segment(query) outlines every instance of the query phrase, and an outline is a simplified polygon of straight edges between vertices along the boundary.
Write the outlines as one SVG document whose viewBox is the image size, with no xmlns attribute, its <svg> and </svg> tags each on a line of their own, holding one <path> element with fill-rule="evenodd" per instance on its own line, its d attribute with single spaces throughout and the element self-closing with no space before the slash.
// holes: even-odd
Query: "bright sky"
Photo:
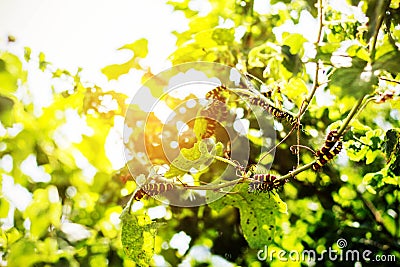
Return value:
<svg viewBox="0 0 400 267">
<path fill-rule="evenodd" d="M 41 51 L 45 53 L 47 61 L 51 62 L 56 67 L 70 70 L 73 74 L 79 66 L 84 70 L 82 74 L 83 79 L 97 84 L 106 89 L 138 88 L 141 75 L 124 75 L 118 82 L 114 81 L 108 82 L 100 70 L 107 65 L 126 61 L 132 54 L 115 50 L 123 45 L 144 37 L 149 40 L 149 53 L 146 63 L 156 73 L 170 66 L 166 59 L 175 49 L 175 37 L 170 33 L 174 30 L 182 31 L 187 27 L 183 13 L 173 13 L 173 8 L 165 4 L 166 0 L 137 1 L 131 0 L 116 0 L 112 1 L 100 0 L 0 0 L 0 43 L 4 44 L 8 34 L 15 36 L 17 41 L 13 46 L 22 47 L 27 46 L 31 48 L 34 56 Z M 29 83 L 34 102 L 37 97 L 41 107 L 50 104 L 51 98 L 43 96 L 50 96 L 51 88 L 49 83 L 51 76 L 34 69 L 29 71 Z M 123 128 L 123 118 L 116 118 L 116 126 L 106 143 L 106 151 L 115 168 L 121 167 L 124 163 L 120 130 Z M 8 197 L 16 208 L 24 210 L 32 198 L 30 193 L 24 188 L 14 183 L 12 176 L 3 176 L 3 189 L 14 193 Z M 25 160 L 21 168 L 33 176 L 42 177 L 43 171 L 36 165 L 36 161 L 33 155 Z M 78 155 L 74 155 L 77 161 L 84 170 L 91 170 L 86 159 Z M 13 226 L 13 208 L 3 226 L 7 228 Z M 12 159 L 0 159 L 0 167 L 12 166 Z M 69 116 L 75 126 L 79 118 L 74 120 L 75 116 Z M 87 175 L 88 179 L 93 176 L 92 172 Z M 0 45 L 1 50 L 5 45 Z"/>
<path fill-rule="evenodd" d="M 165 4 L 166 0 L 137 1 L 131 0 L 116 0 L 112 1 L 100 0 L 35 0 L 0 0 L 0 38 L 4 38 L 8 34 L 14 35 L 20 45 L 30 47 L 35 51 L 42 51 L 47 55 L 47 60 L 62 68 L 71 69 L 79 66 L 90 72 L 96 71 L 109 64 L 124 61 L 128 55 L 123 53 L 117 53 L 116 49 L 139 38 L 144 37 L 148 39 L 151 53 L 151 61 L 163 60 L 174 50 L 175 39 L 170 32 L 175 29 L 182 29 L 184 16 L 180 13 L 172 13 L 172 7 Z"/>
<path fill-rule="evenodd" d="M 66 69 L 74 73 L 79 66 L 83 68 L 82 76 L 84 81 L 93 82 L 105 89 L 122 90 L 126 93 L 135 91 L 140 85 L 140 72 L 121 77 L 118 82 L 114 81 L 109 82 L 100 70 L 107 65 L 126 61 L 132 55 L 128 52 L 116 51 L 119 47 L 143 37 L 149 40 L 149 54 L 145 61 L 146 65 L 151 66 L 153 72 L 157 73 L 170 66 L 166 59 L 174 50 L 176 38 L 170 33 L 174 30 L 182 31 L 187 27 L 183 13 L 173 13 L 173 7 L 166 5 L 166 0 L 139 1 L 129 0 L 116 0 L 112 1 L 100 0 L 87 0 L 83 1 L 75 0 L 0 0 L 0 40 L 10 35 L 16 36 L 16 45 L 21 47 L 26 46 L 30 47 L 36 54 L 41 51 L 45 53 L 46 59 L 57 67 Z M 29 80 L 34 102 L 37 97 L 39 102 L 38 109 L 51 103 L 49 77 L 37 70 L 30 70 L 30 76 Z M 110 151 L 110 158 L 119 158 L 114 163 L 116 167 L 122 165 L 121 150 Z M 119 120 L 119 127 L 123 122 Z"/>
</svg>

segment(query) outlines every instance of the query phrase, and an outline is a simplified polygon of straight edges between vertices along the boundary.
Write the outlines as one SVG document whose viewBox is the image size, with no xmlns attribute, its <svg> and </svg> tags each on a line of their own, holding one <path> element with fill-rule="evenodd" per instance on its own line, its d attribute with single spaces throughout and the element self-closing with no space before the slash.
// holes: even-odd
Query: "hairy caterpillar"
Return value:
<svg viewBox="0 0 400 267">
<path fill-rule="evenodd" d="M 225 101 L 217 100 L 208 105 L 207 108 L 202 111 L 201 114 L 203 116 L 207 123 L 205 135 L 204 133 L 203 138 L 208 138 L 214 135 L 217 125 L 218 121 L 224 121 L 228 117 L 229 111 L 225 103 Z"/>
<path fill-rule="evenodd" d="M 249 183 L 249 191 L 252 192 L 271 192 L 271 191 L 279 189 L 281 187 L 286 183 L 287 183 L 288 179 L 277 179 L 277 177 L 273 175 L 267 174 L 254 174 L 252 177 L 253 181 Z"/>
<path fill-rule="evenodd" d="M 335 145 L 338 139 L 338 133 L 336 129 L 331 131 L 330 131 L 327 136 L 323 147 L 314 154 L 318 157 L 320 157 L 329 152 Z"/>
<path fill-rule="evenodd" d="M 297 123 L 297 119 L 294 116 L 287 112 L 279 109 L 268 103 L 262 99 L 260 98 L 254 97 L 249 98 L 251 104 L 256 105 L 261 107 L 277 119 L 283 120 L 282 119 L 286 120 L 289 124 L 294 125 Z"/>
<path fill-rule="evenodd" d="M 225 103 L 226 99 L 222 94 L 222 92 L 227 91 L 227 90 L 226 86 L 222 85 L 221 86 L 217 86 L 217 87 L 211 90 L 206 93 L 206 99 L 214 99 L 218 100 Z"/>
<path fill-rule="evenodd" d="M 334 158 L 342 149 L 342 145 L 343 146 L 341 139 L 333 144 L 336 146 L 330 148 L 325 143 L 325 145 L 321 150 L 317 152 L 318 155 L 316 161 L 312 166 L 312 169 L 315 171 L 319 169 L 323 166 L 330 160 Z"/>
<path fill-rule="evenodd" d="M 146 195 L 150 196 L 154 196 L 173 189 L 175 186 L 173 185 L 175 184 L 163 182 L 165 183 L 149 183 L 145 184 L 135 193 L 134 198 L 137 201 L 141 199 Z"/>
</svg>

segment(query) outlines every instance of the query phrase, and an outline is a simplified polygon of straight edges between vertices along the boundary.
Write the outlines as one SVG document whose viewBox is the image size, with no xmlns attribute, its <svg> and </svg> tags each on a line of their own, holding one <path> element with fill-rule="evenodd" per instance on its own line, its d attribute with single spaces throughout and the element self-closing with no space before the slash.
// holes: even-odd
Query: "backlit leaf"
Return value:
<svg viewBox="0 0 400 267">
<path fill-rule="evenodd" d="M 128 73 L 132 68 L 139 69 L 143 68 L 139 65 L 139 60 L 146 57 L 148 52 L 148 40 L 143 38 L 138 40 L 133 43 L 122 46 L 119 50 L 129 50 L 133 52 L 132 58 L 128 61 L 124 63 L 120 64 L 116 64 L 110 65 L 102 69 L 103 74 L 105 74 L 109 80 L 118 79 L 122 75 Z"/>
<path fill-rule="evenodd" d="M 300 54 L 302 55 L 304 50 L 303 46 L 306 41 L 307 43 L 307 39 L 301 34 L 295 33 L 291 34 L 289 33 L 285 33 L 282 35 L 283 41 L 283 45 L 286 45 L 290 47 L 290 53 L 293 54 Z"/>
<path fill-rule="evenodd" d="M 374 62 L 373 67 L 374 70 L 385 70 L 395 75 L 400 72 L 400 52 L 396 50 L 385 54 L 380 57 Z"/>
<path fill-rule="evenodd" d="M 27 240 L 22 239 L 15 243 L 14 243 L 10 250 L 10 255 L 8 255 L 7 260 L 8 266 L 31 266 L 36 263 L 40 261 L 40 255 L 38 255 L 36 249 L 35 242 L 28 240 Z"/>
<path fill-rule="evenodd" d="M 301 79 L 296 77 L 290 79 L 288 84 L 286 85 L 288 86 L 283 87 L 281 91 L 293 102 L 295 103 L 299 109 L 304 99 L 308 92 L 307 86 L 305 82 Z"/>
<path fill-rule="evenodd" d="M 169 178 L 177 176 L 181 176 L 193 169 L 201 170 L 203 168 L 210 162 L 213 160 L 213 156 L 217 155 L 223 151 L 223 144 L 220 142 L 210 148 L 204 139 L 194 144 L 193 148 L 182 148 L 178 157 L 174 159 L 170 165 L 170 169 L 165 173 L 165 177 Z"/>
<path fill-rule="evenodd" d="M 8 216 L 9 208 L 9 202 L 4 198 L 0 198 L 0 218 L 6 218 Z M 1 183 L 1 178 L 0 181 Z M 1 186 L 0 189 L 1 191 Z"/>
<path fill-rule="evenodd" d="M 17 88 L 17 81 L 20 79 L 25 79 L 24 73 L 22 69 L 22 64 L 18 57 L 10 53 L 4 52 L 2 54 L 0 50 L 0 94 L 7 95 L 15 92 Z"/>
<path fill-rule="evenodd" d="M 148 216 L 135 216 L 130 214 L 126 212 L 121 216 L 122 224 L 122 229 L 121 238 L 122 244 L 125 254 L 137 264 L 137 266 L 149 266 L 153 256 L 154 252 L 154 246 L 156 231 L 158 227 L 158 224 L 151 221 Z"/>
<path fill-rule="evenodd" d="M 367 62 L 362 60 L 356 59 L 352 59 L 352 67 L 343 67 L 335 70 L 332 75 L 329 84 L 335 93 L 339 94 L 339 96 L 352 95 L 357 98 L 369 93 L 372 91 L 372 85 L 377 84 L 377 79 L 371 70 L 366 69 L 367 65 Z M 342 90 L 337 90 L 333 87 L 338 87 Z"/>
<path fill-rule="evenodd" d="M 49 226 L 53 226 L 57 227 L 60 225 L 61 209 L 61 204 L 59 201 L 58 190 L 53 184 L 44 189 L 38 189 L 34 192 L 33 196 L 33 200 L 29 207 L 26 210 L 24 214 L 25 217 L 30 219 L 31 223 L 30 231 L 33 238 L 37 239 L 41 237 L 47 233 L 49 229 Z"/>
<path fill-rule="evenodd" d="M 221 210 L 228 205 L 238 208 L 240 213 L 240 222 L 243 233 L 250 247 L 256 249 L 260 249 L 272 242 L 276 228 L 275 221 L 275 216 L 280 212 L 287 212 L 287 207 L 277 195 L 260 193 L 261 194 L 249 193 L 247 184 L 241 184 L 236 186 L 234 190 L 238 192 L 234 194 L 228 194 L 214 202 L 209 206 L 217 211 Z"/>
</svg>

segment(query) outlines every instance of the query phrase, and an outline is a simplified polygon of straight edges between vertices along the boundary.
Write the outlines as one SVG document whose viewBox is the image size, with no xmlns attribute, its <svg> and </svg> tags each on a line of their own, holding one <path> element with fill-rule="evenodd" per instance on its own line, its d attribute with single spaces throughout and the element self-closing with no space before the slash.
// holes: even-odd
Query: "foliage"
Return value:
<svg viewBox="0 0 400 267">
<path fill-rule="evenodd" d="M 348 1 L 352 12 L 334 9 L 333 1 L 270 1 L 269 12 L 258 11 L 253 0 L 237 1 L 208 1 L 213 9 L 207 14 L 199 14 L 190 0 L 169 2 L 176 12 L 183 12 L 189 21 L 189 29 L 183 32 L 175 32 L 177 48 L 169 58 L 174 65 L 194 61 L 205 61 L 222 63 L 250 74 L 256 87 L 263 91 L 266 87 L 271 103 L 294 114 L 300 114 L 303 130 L 299 133 L 300 155 L 291 154 L 290 146 L 297 144 L 296 132 L 290 133 L 290 124 L 277 128 L 279 138 L 290 134 L 283 144 L 277 147 L 272 167 L 277 176 L 291 178 L 282 191 L 256 194 L 247 192 L 248 183 L 242 180 L 233 191 L 209 205 L 193 208 L 180 208 L 163 204 L 151 198 L 128 204 L 128 209 L 121 208 L 136 186 L 126 168 L 114 170 L 103 148 L 117 117 L 126 115 L 126 95 L 89 85 L 82 80 L 79 70 L 75 73 L 56 68 L 46 61 L 43 53 L 36 55 L 26 47 L 24 57 L 5 51 L 0 52 L 0 215 L 1 219 L 0 256 L 11 266 L 64 266 L 143 266 L 156 264 L 157 260 L 175 266 L 183 262 L 193 265 L 262 266 L 267 263 L 257 259 L 257 252 L 266 245 L 271 249 L 290 251 L 316 250 L 317 254 L 336 246 L 339 238 L 347 239 L 347 250 L 372 251 L 373 255 L 394 255 L 400 259 L 399 189 L 400 165 L 400 42 L 399 0 Z M 219 139 L 211 150 L 203 142 L 194 140 L 170 163 L 156 146 L 148 148 L 152 162 L 172 164 L 166 178 L 183 177 L 190 167 L 186 158 L 198 167 L 216 155 L 221 157 L 224 143 Z M 132 70 L 143 72 L 146 79 L 151 71 L 140 66 L 140 60 L 148 55 L 147 40 L 141 39 L 120 48 L 131 50 L 133 55 L 129 62 L 107 66 L 102 70 L 109 80 L 116 79 Z M 343 137 L 344 151 L 317 172 L 310 170 L 315 158 L 304 146 L 318 150 L 324 145 L 326 133 L 336 128 Z M 49 104 L 42 107 L 33 94 L 36 88 L 31 88 L 29 75 L 37 75 L 48 81 Z M 144 137 L 132 132 L 132 139 L 155 142 L 160 138 L 155 134 L 162 123 L 151 113 L 148 122 L 154 133 Z M 228 160 L 221 160 L 198 175 L 211 182 L 219 177 Z M 304 26 L 308 15 L 317 26 L 312 37 Z M 195 131 L 198 139 L 204 129 L 206 122 L 198 120 Z M 253 149 L 260 146 L 259 139 L 249 136 Z M 320 266 L 336 265 L 326 258 L 316 264 Z M 251 154 L 249 164 L 256 164 L 261 155 Z M 279 266 L 284 264 L 274 257 L 268 265 Z M 137 117 L 146 115 L 139 107 L 129 107 L 135 109 Z M 156 210 L 164 211 L 161 217 L 149 216 Z M 134 176 L 147 174 L 148 170 L 135 170 Z M 395 262 L 381 262 L 381 266 L 394 266 Z M 341 266 L 353 266 L 355 262 L 341 262 Z M 207 192 L 208 196 L 215 194 L 223 187 Z M 173 107 L 175 99 L 164 100 Z M 248 117 L 249 124 L 254 126 L 254 118 Z M 290 262 L 299 267 L 301 262 Z M 329 97 L 333 101 L 320 101 Z M 174 242 L 178 238 L 181 244 Z"/>
</svg>

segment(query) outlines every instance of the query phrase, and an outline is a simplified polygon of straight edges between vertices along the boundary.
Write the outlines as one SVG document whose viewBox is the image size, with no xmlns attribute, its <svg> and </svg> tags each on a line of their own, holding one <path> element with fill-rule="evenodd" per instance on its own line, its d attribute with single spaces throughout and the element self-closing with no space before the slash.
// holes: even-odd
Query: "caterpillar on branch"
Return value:
<svg viewBox="0 0 400 267">
<path fill-rule="evenodd" d="M 312 169 L 315 171 L 320 169 L 323 166 L 329 161 L 334 158 L 337 154 L 339 154 L 343 147 L 342 138 L 338 136 L 338 134 L 337 130 L 333 130 L 329 132 L 327 136 L 323 147 L 315 153 L 316 157 L 316 162 L 312 165 Z"/>
<path fill-rule="evenodd" d="M 284 186 L 288 181 L 288 179 L 277 179 L 277 177 L 273 175 L 269 174 L 253 174 L 251 178 L 252 178 L 252 180 L 249 184 L 249 192 L 268 192 L 268 193 L 278 189 Z"/>
<path fill-rule="evenodd" d="M 140 187 L 140 189 L 135 192 L 134 199 L 137 201 L 143 198 L 145 195 L 152 196 L 158 195 L 167 191 L 169 191 L 175 188 L 175 185 L 171 183 L 163 182 L 161 183 L 147 183 Z"/>
</svg>

